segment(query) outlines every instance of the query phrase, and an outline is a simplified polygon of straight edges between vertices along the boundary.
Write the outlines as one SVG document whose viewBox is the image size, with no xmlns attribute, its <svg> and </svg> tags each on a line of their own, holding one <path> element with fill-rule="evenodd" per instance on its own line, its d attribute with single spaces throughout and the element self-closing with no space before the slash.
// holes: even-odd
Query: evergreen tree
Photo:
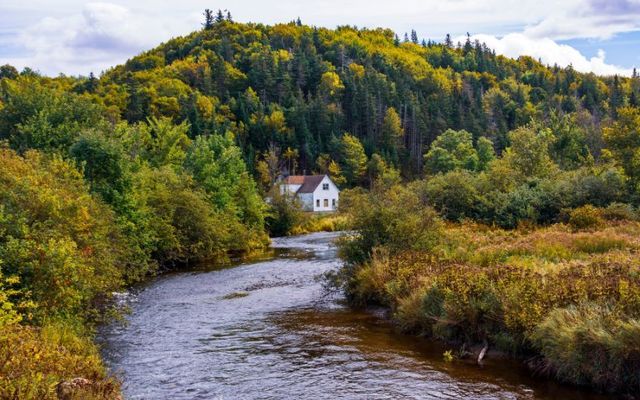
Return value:
<svg viewBox="0 0 640 400">
<path fill-rule="evenodd" d="M 212 29 L 214 21 L 213 11 L 210 9 L 205 9 L 203 14 L 205 18 L 203 25 L 202 23 L 204 30 L 208 30 Z"/>
<path fill-rule="evenodd" d="M 445 39 L 444 45 L 448 48 L 453 48 L 453 44 L 451 36 L 447 32 Z"/>
<path fill-rule="evenodd" d="M 412 29 L 411 34 L 411 39 L 412 43 L 417 44 L 419 43 L 418 36 L 416 31 Z"/>
<path fill-rule="evenodd" d="M 222 11 L 223 10 L 218 9 L 215 19 L 216 24 L 217 23 L 220 23 L 224 21 L 225 19 L 225 17 Z"/>
</svg>

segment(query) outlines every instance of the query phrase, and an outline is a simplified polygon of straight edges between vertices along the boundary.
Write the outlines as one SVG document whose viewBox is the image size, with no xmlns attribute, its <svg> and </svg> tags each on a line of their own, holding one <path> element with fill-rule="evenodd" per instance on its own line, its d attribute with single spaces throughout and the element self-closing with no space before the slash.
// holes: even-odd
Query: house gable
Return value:
<svg viewBox="0 0 640 400">
<path fill-rule="evenodd" d="M 324 175 L 313 192 L 313 207 L 314 211 L 323 212 L 337 210 L 339 199 L 339 190 L 333 181 L 326 175 Z"/>
</svg>

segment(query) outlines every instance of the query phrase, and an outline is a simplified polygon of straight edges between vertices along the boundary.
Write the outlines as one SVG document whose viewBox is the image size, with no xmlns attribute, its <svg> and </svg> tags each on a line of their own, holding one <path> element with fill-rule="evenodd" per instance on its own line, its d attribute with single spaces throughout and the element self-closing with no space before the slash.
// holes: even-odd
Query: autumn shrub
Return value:
<svg viewBox="0 0 640 400">
<path fill-rule="evenodd" d="M 38 306 L 34 313 L 34 319 L 56 314 L 89 316 L 97 305 L 114 290 L 120 287 L 123 281 L 125 260 L 128 248 L 114 220 L 114 216 L 110 209 L 90 195 L 78 171 L 60 158 L 44 156 L 36 152 L 27 152 L 24 158 L 7 149 L 0 149 L 0 209 L 2 213 L 0 220 L 0 257 L 4 274 L 19 278 L 19 286 Z"/>
<path fill-rule="evenodd" d="M 582 230 L 596 228 L 602 225 L 604 223 L 601 210 L 591 205 L 586 205 L 569 211 L 569 217 L 568 222 L 571 227 L 576 230 Z"/>
<path fill-rule="evenodd" d="M 91 339 L 91 326 L 100 318 L 113 291 L 121 287 L 127 272 L 127 256 L 131 253 L 112 212 L 104 203 L 92 196 L 79 171 L 59 157 L 29 151 L 23 157 L 3 147 L 0 151 L 0 222 L 0 361 L 0 398 L 33 399 L 56 399 L 55 386 L 62 380 L 80 377 L 93 381 L 92 393 L 85 393 L 81 398 L 112 399 L 119 390 L 119 384 L 107 375 L 96 348 Z"/>
<path fill-rule="evenodd" d="M 118 381 L 108 375 L 96 346 L 79 325 L 66 322 L 50 322 L 41 327 L 25 326 L 18 324 L 0 325 L 0 395 L 2 399 L 47 400 L 57 400 L 56 386 L 63 381 L 81 377 L 90 381 L 92 385 L 86 390 L 79 391 L 74 398 L 80 400 L 115 399 L 118 395 L 121 386 Z"/>
</svg>

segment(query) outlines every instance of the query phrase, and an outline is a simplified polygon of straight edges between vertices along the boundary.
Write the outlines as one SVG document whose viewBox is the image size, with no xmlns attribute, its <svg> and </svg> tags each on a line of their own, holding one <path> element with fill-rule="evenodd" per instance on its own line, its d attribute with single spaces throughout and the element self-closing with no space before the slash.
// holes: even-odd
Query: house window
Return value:
<svg viewBox="0 0 640 400">
<path fill-rule="evenodd" d="M 329 203 L 328 199 L 324 199 L 324 206 L 326 209 L 329 205 Z"/>
<path fill-rule="evenodd" d="M 316 201 L 316 207 L 320 207 L 320 201 L 318 198 Z"/>
<path fill-rule="evenodd" d="M 336 206 L 336 199 L 332 199 L 332 207 L 335 208 Z"/>
<path fill-rule="evenodd" d="M 323 183 L 322 188 L 324 190 L 329 190 L 329 184 L 327 183 Z"/>
</svg>

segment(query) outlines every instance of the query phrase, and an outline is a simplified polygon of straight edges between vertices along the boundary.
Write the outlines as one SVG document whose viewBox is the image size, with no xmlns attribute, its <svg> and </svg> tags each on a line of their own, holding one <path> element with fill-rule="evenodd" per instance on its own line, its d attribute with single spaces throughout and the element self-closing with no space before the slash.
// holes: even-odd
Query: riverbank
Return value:
<svg viewBox="0 0 640 400">
<path fill-rule="evenodd" d="M 397 231 L 382 244 L 373 247 L 370 258 L 351 263 L 342 271 L 349 298 L 355 305 L 379 304 L 390 308 L 395 321 L 404 331 L 449 343 L 451 348 L 444 357 L 451 359 L 477 357 L 477 353 L 467 351 L 474 346 L 497 350 L 526 361 L 534 373 L 578 385 L 588 386 L 601 391 L 623 393 L 638 393 L 640 382 L 637 372 L 640 368 L 640 268 L 637 262 L 637 252 L 640 248 L 640 224 L 636 221 L 607 219 L 604 210 L 585 210 L 601 216 L 587 223 L 582 210 L 567 224 L 507 230 L 471 223 L 444 223 L 434 213 L 411 211 L 417 217 L 408 226 L 406 218 L 394 217 L 394 226 L 386 225 L 386 230 L 403 229 L 412 232 Z M 373 236 L 375 210 L 369 210 L 367 219 L 356 218 L 356 229 L 362 232 L 343 242 L 342 253 L 348 259 L 355 260 L 362 254 L 363 244 Z M 411 249 L 409 244 L 426 243 L 424 247 Z"/>
</svg>

